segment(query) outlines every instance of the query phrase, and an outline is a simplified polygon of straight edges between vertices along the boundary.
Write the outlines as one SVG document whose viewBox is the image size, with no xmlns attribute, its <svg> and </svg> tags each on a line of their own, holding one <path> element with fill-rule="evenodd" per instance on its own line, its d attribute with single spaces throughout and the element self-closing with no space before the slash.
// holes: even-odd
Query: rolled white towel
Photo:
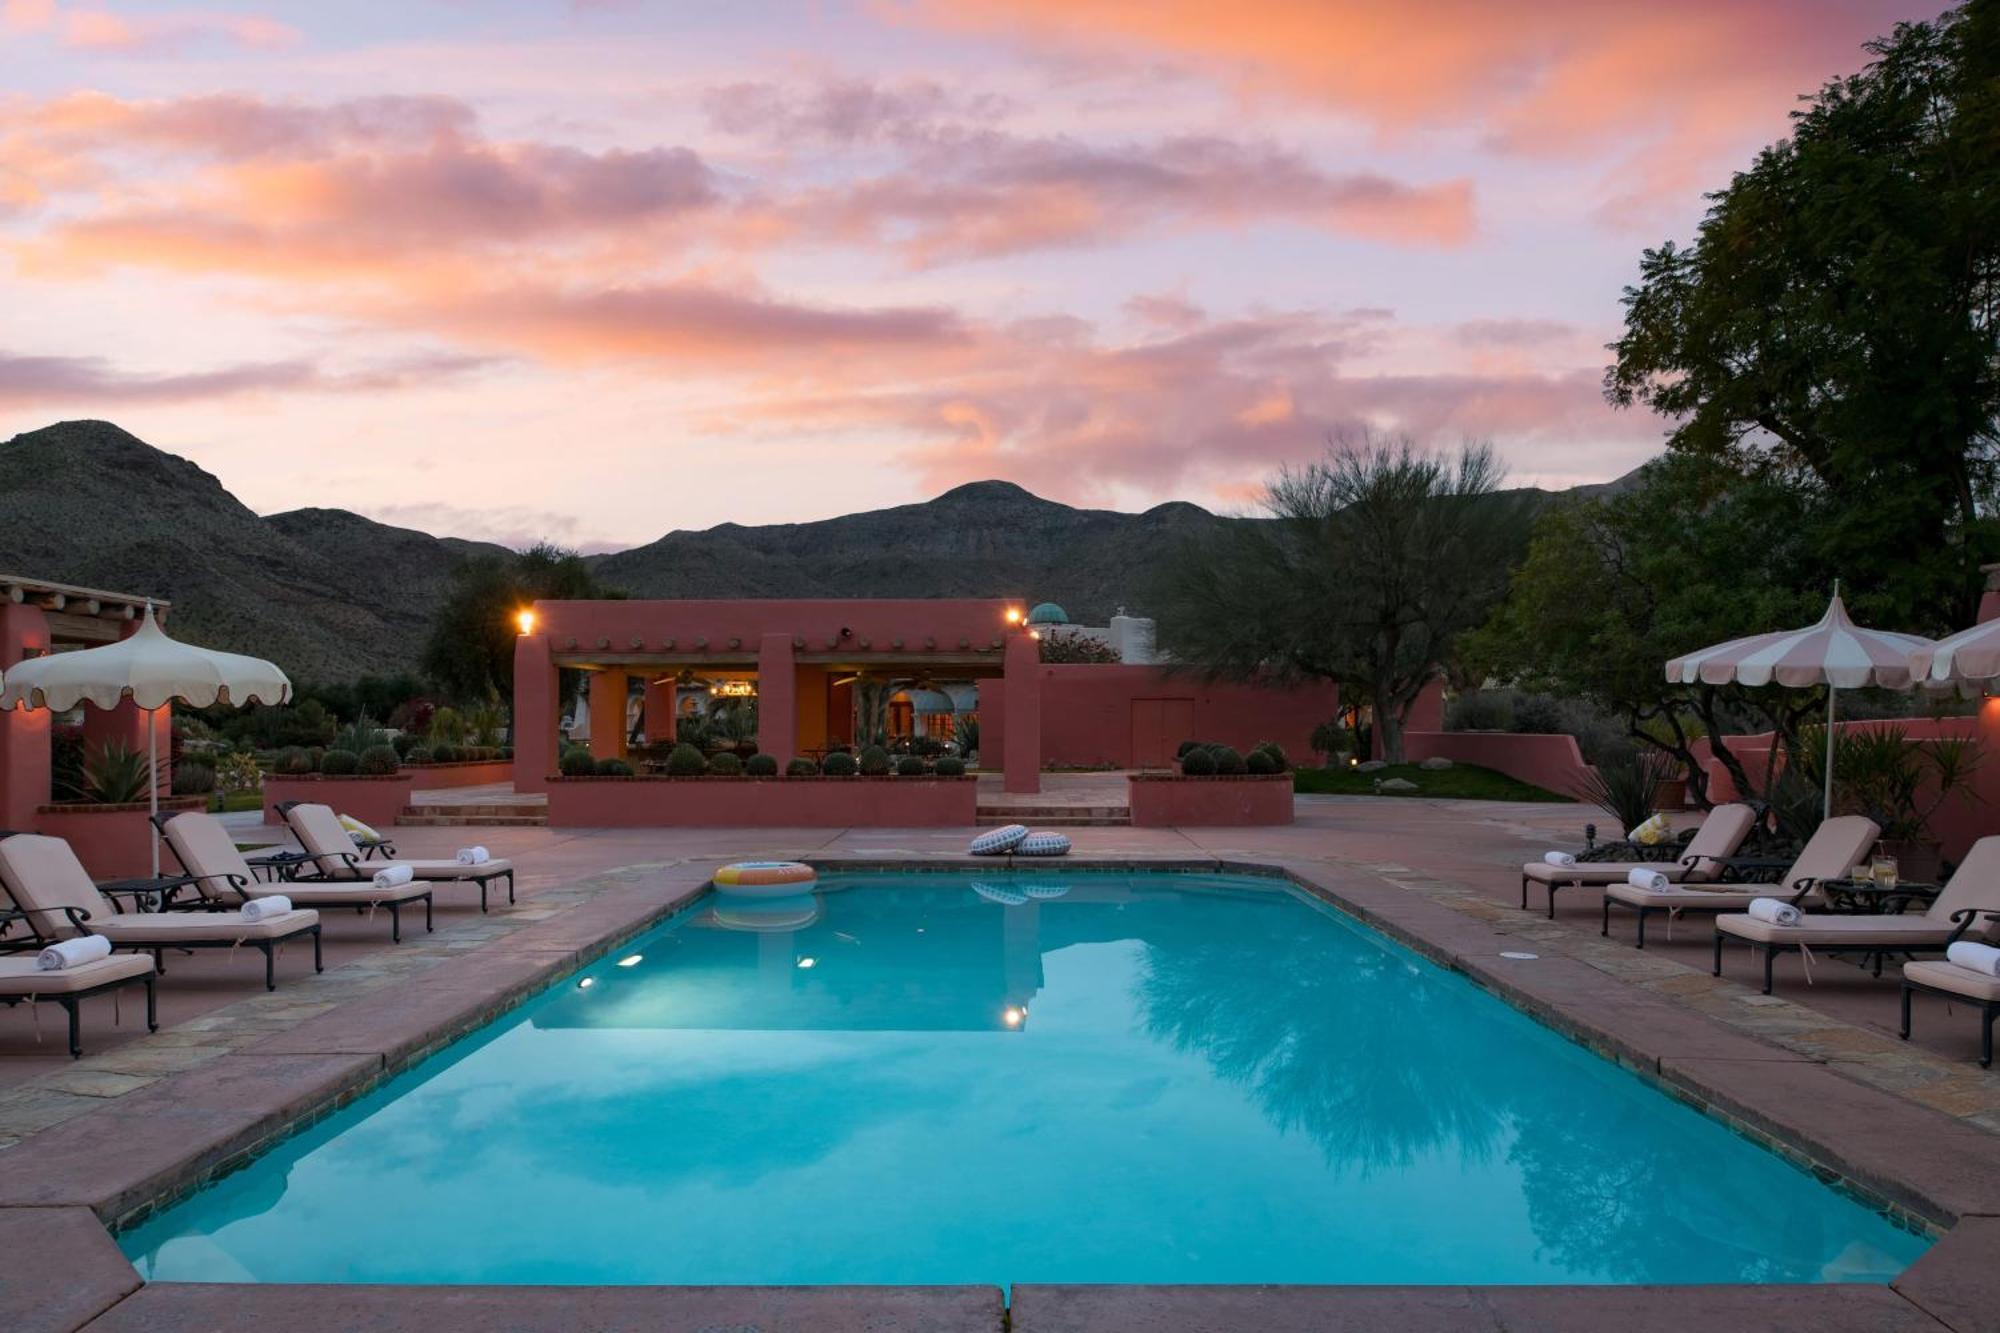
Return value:
<svg viewBox="0 0 2000 1333">
<path fill-rule="evenodd" d="M 1755 919 L 1779 926 L 1797 926 L 1802 922 L 1803 914 L 1796 906 L 1778 899 L 1762 897 L 1752 900 L 1747 909 L 1747 914 Z"/>
<path fill-rule="evenodd" d="M 278 916 L 293 910 L 291 900 L 285 895 L 278 894 L 250 899 L 246 902 L 241 910 L 242 918 L 247 922 L 254 922 Z"/>
<path fill-rule="evenodd" d="M 37 970 L 49 971 L 75 967 L 110 956 L 112 949 L 110 941 L 103 936 L 87 935 L 60 941 L 46 947 L 36 955 Z"/>
<path fill-rule="evenodd" d="M 479 865 L 487 863 L 491 858 L 488 850 L 482 845 L 476 845 L 471 847 L 460 849 L 456 855 L 457 862 L 462 865 Z"/>
<path fill-rule="evenodd" d="M 1641 867 L 1630 870 L 1627 877 L 1629 883 L 1639 888 L 1651 891 L 1662 891 L 1671 887 L 1671 881 L 1663 872 Z"/>
<path fill-rule="evenodd" d="M 1576 855 L 1567 852 L 1554 850 L 1544 853 L 1543 858 L 1544 862 L 1553 866 L 1566 868 L 1574 866 L 1577 862 Z"/>
<path fill-rule="evenodd" d="M 397 887 L 411 882 L 414 878 L 414 868 L 404 863 L 392 863 L 375 872 L 372 883 L 377 887 L 388 888 Z"/>
<path fill-rule="evenodd" d="M 1948 945 L 1945 958 L 1955 965 L 1987 975 L 2000 976 L 2000 948 L 1976 942 L 1961 940 Z"/>
</svg>

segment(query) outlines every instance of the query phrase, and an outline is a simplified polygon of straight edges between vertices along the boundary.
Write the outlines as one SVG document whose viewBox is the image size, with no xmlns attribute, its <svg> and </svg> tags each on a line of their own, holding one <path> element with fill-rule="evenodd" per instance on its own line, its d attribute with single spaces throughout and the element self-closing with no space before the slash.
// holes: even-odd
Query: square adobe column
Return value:
<svg viewBox="0 0 2000 1333">
<path fill-rule="evenodd" d="M 628 673 L 622 670 L 606 669 L 592 672 L 589 679 L 590 752 L 598 759 L 623 758 L 625 754 L 629 679 Z"/>
<path fill-rule="evenodd" d="M 645 686 L 643 705 L 643 735 L 648 744 L 673 742 L 676 737 L 676 715 L 675 710 L 677 689 L 675 676 L 670 675 L 659 681 L 648 681 Z"/>
<path fill-rule="evenodd" d="M 776 759 L 781 767 L 797 753 L 797 673 L 793 638 L 790 634 L 768 633 L 762 636 L 759 647 L 758 674 L 758 749 Z"/>
<path fill-rule="evenodd" d="M 558 672 L 546 634 L 518 635 L 515 648 L 512 725 L 514 750 L 513 781 L 516 792 L 546 792 L 548 775 L 556 771 L 559 752 L 557 735 L 560 719 Z"/>
<path fill-rule="evenodd" d="M 1038 794 L 1041 757 L 1041 665 L 1039 641 L 1023 631 L 1008 636 L 1003 657 L 1004 729 L 1004 790 L 1010 793 Z"/>
<path fill-rule="evenodd" d="M 24 832 L 34 827 L 37 808 L 51 800 L 51 713 L 46 709 L 12 709 L 0 714 L 0 827 Z M 39 607 L 0 600 L 0 672 L 34 655 L 47 652 L 52 646 L 46 617 Z"/>
</svg>

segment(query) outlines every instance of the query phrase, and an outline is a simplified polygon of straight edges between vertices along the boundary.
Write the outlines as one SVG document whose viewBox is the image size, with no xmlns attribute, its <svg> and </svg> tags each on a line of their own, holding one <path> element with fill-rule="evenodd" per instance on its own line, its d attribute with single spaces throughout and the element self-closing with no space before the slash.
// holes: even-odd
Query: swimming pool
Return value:
<svg viewBox="0 0 2000 1333">
<path fill-rule="evenodd" d="M 1036 872 L 830 875 L 812 899 L 750 912 L 709 899 L 120 1237 L 140 1273 L 152 1280 L 413 1283 L 1634 1283 L 1888 1281 L 1928 1242 L 1374 931 L 1273 880 L 1200 874 Z"/>
</svg>

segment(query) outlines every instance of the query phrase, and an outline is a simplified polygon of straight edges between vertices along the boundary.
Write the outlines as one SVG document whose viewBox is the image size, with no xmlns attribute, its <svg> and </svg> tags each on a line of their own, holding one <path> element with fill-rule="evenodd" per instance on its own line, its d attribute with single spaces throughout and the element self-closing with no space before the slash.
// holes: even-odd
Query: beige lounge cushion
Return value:
<svg viewBox="0 0 2000 1333">
<path fill-rule="evenodd" d="M 1878 943 L 1887 948 L 1943 948 L 1952 928 L 1923 915 L 1846 915 L 1826 913 L 1807 913 L 1799 926 L 1781 926 L 1744 915 L 1724 915 L 1717 918 L 1716 928 L 1725 935 L 1756 942 L 1849 948 L 1858 948 Z"/>
<path fill-rule="evenodd" d="M 78 992 L 124 979 L 149 975 L 155 970 L 152 957 L 142 954 L 121 954 L 94 960 L 78 966 L 52 970 L 37 970 L 33 955 L 0 957 L 0 995 L 51 995 Z"/>
<path fill-rule="evenodd" d="M 511 862 L 505 859 L 496 858 L 477 865 L 462 864 L 454 860 L 411 860 L 400 858 L 391 864 L 408 865 L 419 879 L 437 880 L 470 879 L 505 873 L 511 870 Z"/>
<path fill-rule="evenodd" d="M 0 839 L 0 883 L 37 932 L 48 938 L 69 938 L 79 933 L 65 909 L 70 907 L 87 914 L 93 922 L 115 914 L 116 908 L 98 891 L 68 843 L 59 838 L 30 834 L 17 834 Z"/>
<path fill-rule="evenodd" d="M 1975 842 L 1939 895 L 1927 909 L 1927 915 L 1936 923 L 1949 926 L 1953 913 L 1966 909 L 2000 912 L 2000 836 L 1988 836 Z M 2000 922 L 1981 916 L 1974 919 L 1964 938 L 1976 941 L 1990 941 L 2000 934 Z"/>
<path fill-rule="evenodd" d="M 255 877 L 225 826 L 211 814 L 201 811 L 178 813 L 165 823 L 163 837 L 188 873 L 199 877 L 196 888 L 206 898 L 230 904 L 240 903 L 245 895 L 232 883 L 232 879 L 254 886 Z"/>
<path fill-rule="evenodd" d="M 104 935 L 116 945 L 146 947 L 177 941 L 248 941 L 282 939 L 315 925 L 319 915 L 311 909 L 297 909 L 254 922 L 244 921 L 239 912 L 179 912 L 122 914 L 90 922 L 94 932 Z"/>
<path fill-rule="evenodd" d="M 1697 912 L 1742 912 L 1755 899 L 1761 897 L 1788 896 L 1772 886 L 1730 886 L 1726 888 L 1670 888 L 1666 890 L 1648 890 L 1628 883 L 1613 885 L 1607 889 L 1607 896 L 1614 901 L 1636 907 L 1668 909 Z"/>
<path fill-rule="evenodd" d="M 1978 1001 L 2000 1002 L 2000 977 L 1966 968 L 1947 961 L 1923 961 L 1904 964 L 1904 974 L 1907 979 L 1918 984 Z"/>
<path fill-rule="evenodd" d="M 388 902 L 405 902 L 421 898 L 434 891 L 435 884 L 419 880 L 386 888 L 377 887 L 370 882 L 332 884 L 304 881 L 252 886 L 247 893 L 253 898 L 284 896 L 300 907 L 356 907 Z"/>
<path fill-rule="evenodd" d="M 1625 882 L 1632 870 L 1639 869 L 1658 871 L 1672 880 L 1681 879 L 1685 868 L 1677 862 L 1640 863 L 1636 862 L 1583 862 L 1567 867 L 1553 865 L 1545 861 L 1524 863 L 1523 876 L 1533 882 L 1566 885 L 1607 885 Z"/>
</svg>

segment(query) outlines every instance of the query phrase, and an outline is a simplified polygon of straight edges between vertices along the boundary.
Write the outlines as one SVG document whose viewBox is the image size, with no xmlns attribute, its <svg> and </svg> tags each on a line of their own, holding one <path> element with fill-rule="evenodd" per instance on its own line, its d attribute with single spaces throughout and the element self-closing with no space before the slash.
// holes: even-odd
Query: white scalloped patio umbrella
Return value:
<svg viewBox="0 0 2000 1333">
<path fill-rule="evenodd" d="M 109 711 L 128 699 L 147 713 L 150 812 L 158 814 L 157 733 L 152 719 L 157 710 L 175 702 L 203 708 L 219 702 L 240 706 L 253 702 L 278 705 L 291 699 L 291 682 L 279 667 L 262 659 L 208 649 L 174 640 L 157 625 L 149 602 L 138 629 L 120 641 L 95 648 L 53 654 L 20 662 L 6 673 L 0 695 L 0 709 L 43 706 L 62 713 L 84 702 Z M 153 873 L 159 871 L 159 837 L 155 826 L 152 841 Z"/>
<path fill-rule="evenodd" d="M 2000 619 L 1982 623 L 1925 646 L 1911 654 L 1910 669 L 1919 683 L 1930 686 L 1953 684 L 1984 685 L 2000 680 Z"/>
<path fill-rule="evenodd" d="M 1674 684 L 1738 684 L 1755 687 L 1773 683 L 1793 688 L 1828 686 L 1827 745 L 1823 815 L 1830 818 L 1837 690 L 1875 686 L 1906 690 L 1913 682 L 1912 655 L 1936 645 L 1920 636 L 1861 628 L 1851 620 L 1836 589 L 1822 620 L 1809 627 L 1740 638 L 1678 657 L 1666 663 L 1666 678 Z"/>
</svg>

